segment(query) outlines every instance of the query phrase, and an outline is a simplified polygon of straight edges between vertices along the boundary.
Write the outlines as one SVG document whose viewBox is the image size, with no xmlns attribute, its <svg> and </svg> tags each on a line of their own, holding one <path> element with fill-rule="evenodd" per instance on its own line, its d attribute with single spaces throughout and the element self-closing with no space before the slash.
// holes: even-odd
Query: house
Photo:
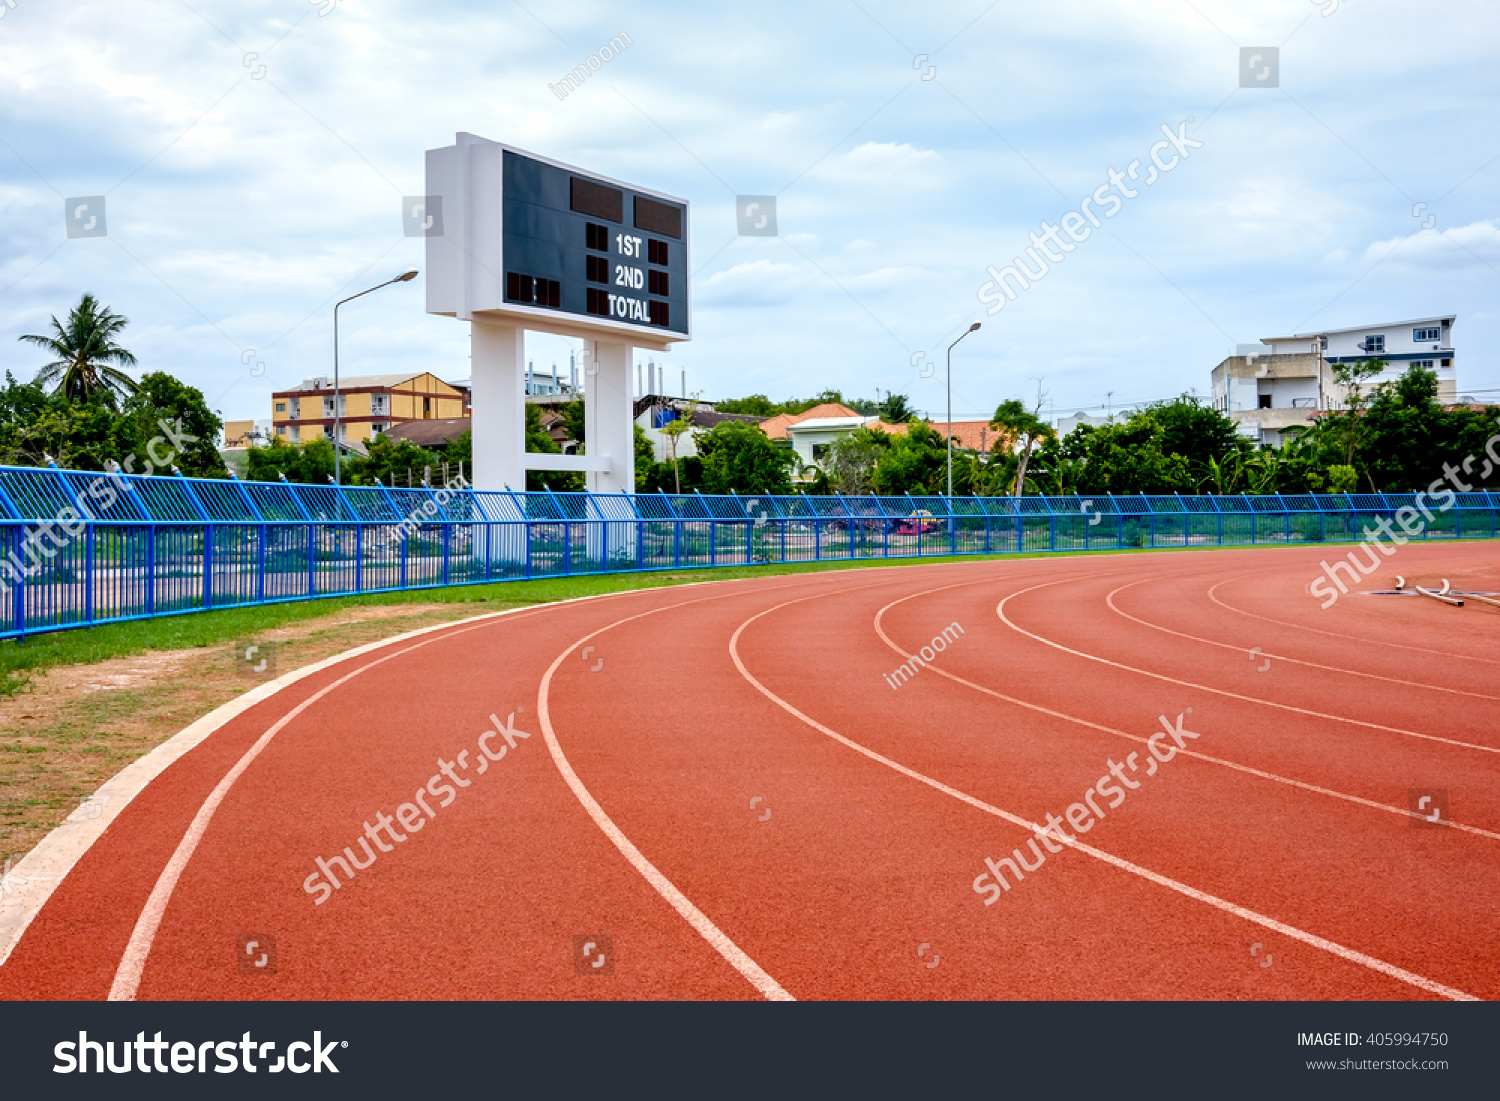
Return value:
<svg viewBox="0 0 1500 1101">
<path fill-rule="evenodd" d="M 237 420 L 224 422 L 222 450 L 240 450 L 255 446 L 265 446 L 272 434 L 272 423 L 268 420 Z"/>
<path fill-rule="evenodd" d="M 955 451 L 970 451 L 987 453 L 1004 438 L 1005 433 L 992 427 L 988 421 L 981 420 L 951 422 L 951 434 Z M 903 434 L 909 429 L 907 424 L 887 424 L 883 422 L 871 426 L 893 434 Z M 949 430 L 949 422 L 939 420 L 926 423 L 942 437 Z"/>
<path fill-rule="evenodd" d="M 830 403 L 817 406 L 801 414 L 777 416 L 762 422 L 761 427 L 772 438 L 787 438 L 803 467 L 821 466 L 829 447 L 839 439 L 861 428 L 869 428 L 897 435 L 907 433 L 909 425 L 886 423 L 877 416 L 864 416 L 841 404 Z M 953 421 L 952 432 L 955 449 L 988 452 L 1000 436 L 986 421 Z M 929 425 L 941 435 L 947 431 L 948 422 L 938 421 Z"/>
<path fill-rule="evenodd" d="M 470 431 L 472 422 L 470 417 L 436 420 L 415 420 L 396 424 L 381 434 L 394 442 L 405 440 L 425 449 L 444 448 L 464 433 Z"/>
<path fill-rule="evenodd" d="M 1334 365 L 1368 359 L 1383 359 L 1388 367 L 1365 386 L 1365 390 L 1398 378 L 1414 365 L 1432 369 L 1438 377 L 1438 401 L 1451 405 L 1457 396 L 1456 359 L 1452 338 L 1455 314 L 1396 322 L 1264 338 L 1259 343 L 1237 346 L 1235 355 L 1225 358 L 1211 373 L 1213 406 L 1237 422 L 1241 433 L 1265 446 L 1276 446 L 1311 423 L 1317 412 L 1345 408 L 1351 395 L 1335 380 Z"/>
<path fill-rule="evenodd" d="M 362 443 L 400 424 L 412 421 L 462 418 L 467 414 L 467 391 L 427 373 L 395 373 L 379 375 L 345 377 L 340 380 L 337 397 L 340 442 L 346 444 Z M 335 396 L 332 378 L 320 376 L 306 379 L 297 388 L 272 394 L 274 431 L 276 435 L 294 444 L 321 437 L 333 439 L 335 416 Z"/>
</svg>

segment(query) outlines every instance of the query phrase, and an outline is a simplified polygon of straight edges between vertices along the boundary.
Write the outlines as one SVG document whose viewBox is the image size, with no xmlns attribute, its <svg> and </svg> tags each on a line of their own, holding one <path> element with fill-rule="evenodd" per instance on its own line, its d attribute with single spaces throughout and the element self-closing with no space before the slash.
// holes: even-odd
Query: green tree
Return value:
<svg viewBox="0 0 1500 1101">
<path fill-rule="evenodd" d="M 776 446 L 756 425 L 743 422 L 724 421 L 698 437 L 697 448 L 702 467 L 703 491 L 708 493 L 783 494 L 791 492 L 790 471 L 796 456 L 789 448 Z"/>
<path fill-rule="evenodd" d="M 1252 449 L 1251 442 L 1239 435 L 1238 428 L 1233 420 L 1190 395 L 1183 395 L 1175 399 L 1146 406 L 1141 412 L 1153 416 L 1162 428 L 1161 448 L 1165 455 L 1180 455 L 1187 460 L 1190 482 L 1196 487 L 1209 473 L 1209 462 L 1216 459 L 1221 465 L 1231 456 L 1245 453 Z"/>
<path fill-rule="evenodd" d="M 189 477 L 222 478 L 227 476 L 225 463 L 218 447 L 223 422 L 208 406 L 202 392 L 163 372 L 145 374 L 137 386 L 125 399 L 117 432 L 121 440 L 136 457 L 133 470 L 144 470 L 147 462 L 159 467 L 175 465 Z M 172 457 L 166 464 L 160 462 L 170 453 Z"/>
<path fill-rule="evenodd" d="M 1387 367 L 1386 361 L 1379 359 L 1364 359 L 1355 362 L 1333 364 L 1333 371 L 1336 381 L 1346 389 L 1344 408 L 1325 414 L 1322 424 L 1325 436 L 1341 451 L 1342 465 L 1358 467 L 1356 460 L 1364 445 L 1370 431 L 1364 415 L 1380 387 L 1371 390 L 1367 384 Z"/>
<path fill-rule="evenodd" d="M 910 407 L 908 396 L 904 394 L 888 393 L 886 397 L 879 402 L 878 412 L 883 421 L 892 424 L 905 423 L 915 416 L 915 411 Z"/>
<path fill-rule="evenodd" d="M 1014 483 L 1014 496 L 1024 496 L 1027 470 L 1032 453 L 1038 443 L 1056 436 L 1055 430 L 1032 411 L 1027 409 L 1019 400 L 1011 399 L 1000 404 L 990 422 L 991 427 L 1004 432 L 1022 448 Z"/>
<path fill-rule="evenodd" d="M 686 410 L 678 410 L 675 418 L 662 426 L 659 431 L 667 438 L 670 460 L 674 473 L 674 486 L 675 492 L 681 493 L 681 481 L 678 463 L 678 452 L 682 436 L 694 431 L 693 416 L 697 409 L 696 394 L 694 399 Z M 765 435 L 756 429 L 758 434 Z"/>
<path fill-rule="evenodd" d="M 136 366 L 135 356 L 114 341 L 129 320 L 100 305 L 92 295 L 86 293 L 69 313 L 66 326 L 53 315 L 51 335 L 25 334 L 17 339 L 42 349 L 57 358 L 40 368 L 36 377 L 37 384 L 49 386 L 71 403 L 98 401 L 113 409 L 118 407 L 119 399 L 134 391 L 137 383 L 118 368 Z"/>
<path fill-rule="evenodd" d="M 529 491 L 548 489 L 558 492 L 575 492 L 584 489 L 584 477 L 581 473 L 566 471 L 526 471 L 525 488 Z M 541 425 L 541 406 L 528 401 L 525 408 L 526 449 L 527 453 L 559 454 L 562 450 Z"/>
<path fill-rule="evenodd" d="M 633 450 L 636 491 L 646 491 L 650 488 L 649 484 L 653 467 L 655 463 L 655 451 L 652 442 L 640 425 L 633 425 Z"/>
<path fill-rule="evenodd" d="M 586 453 L 586 397 L 580 397 L 563 404 L 561 408 L 562 423 L 569 437 L 578 444 L 577 450 L 580 455 Z"/>
<path fill-rule="evenodd" d="M 861 428 L 840 438 L 830 445 L 823 461 L 823 469 L 826 473 L 830 487 L 837 492 L 854 495 L 868 494 L 874 488 L 876 466 L 890 449 L 892 437 L 884 432 Z"/>
<path fill-rule="evenodd" d="M 754 415 L 768 418 L 782 411 L 778 403 L 773 403 L 765 394 L 754 394 L 745 398 L 724 400 L 714 403 L 717 412 Z"/>
<path fill-rule="evenodd" d="M 405 486 L 409 480 L 419 483 L 424 470 L 433 464 L 435 458 L 431 452 L 405 439 L 394 439 L 382 434 L 368 444 L 366 457 L 351 456 L 346 466 L 352 484 L 371 485 L 378 481 L 388 486 L 396 485 Z"/>
<path fill-rule="evenodd" d="M 247 478 L 254 481 L 276 482 L 283 474 L 288 481 L 305 484 L 328 485 L 334 472 L 334 453 L 331 441 L 321 436 L 295 445 L 278 436 L 273 436 L 265 447 L 250 447 L 247 452 Z"/>
<path fill-rule="evenodd" d="M 876 466 L 874 485 L 877 492 L 883 495 L 930 494 L 943 492 L 945 488 L 946 468 L 946 450 L 942 436 L 929 424 L 913 420 L 905 433 L 890 436 L 890 447 Z"/>
</svg>

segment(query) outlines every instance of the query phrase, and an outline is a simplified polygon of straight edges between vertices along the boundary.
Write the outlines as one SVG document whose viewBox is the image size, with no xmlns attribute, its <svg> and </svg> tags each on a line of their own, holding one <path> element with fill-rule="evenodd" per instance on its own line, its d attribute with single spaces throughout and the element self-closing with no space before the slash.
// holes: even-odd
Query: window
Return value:
<svg viewBox="0 0 1500 1101">
<path fill-rule="evenodd" d="M 1435 360 L 1431 359 L 1424 360 L 1415 360 L 1411 361 L 1410 366 L 1430 369 L 1434 367 Z"/>
<path fill-rule="evenodd" d="M 1361 349 L 1368 352 L 1384 352 L 1385 348 L 1384 335 L 1368 335 Z"/>
<path fill-rule="evenodd" d="M 431 398 L 424 396 L 422 400 L 422 417 L 425 419 L 431 419 Z"/>
<path fill-rule="evenodd" d="M 1263 409 L 1272 409 L 1272 395 L 1268 394 L 1262 394 L 1258 396 L 1258 408 Z"/>
<path fill-rule="evenodd" d="M 1419 328 L 1414 330 L 1413 335 L 1413 341 L 1419 343 L 1441 341 L 1441 330 L 1437 328 Z"/>
<path fill-rule="evenodd" d="M 811 449 L 814 461 L 822 461 L 829 449 L 830 445 L 822 444 L 814 444 Z"/>
<path fill-rule="evenodd" d="M 1441 360 L 1441 366 L 1446 367 L 1452 367 L 1452 358 L 1445 358 Z"/>
<path fill-rule="evenodd" d="M 276 429 L 276 433 L 279 435 L 286 435 L 286 430 L 285 426 L 278 426 Z"/>
<path fill-rule="evenodd" d="M 275 411 L 279 413 L 284 413 L 286 410 L 286 402 L 279 402 L 275 404 Z"/>
</svg>

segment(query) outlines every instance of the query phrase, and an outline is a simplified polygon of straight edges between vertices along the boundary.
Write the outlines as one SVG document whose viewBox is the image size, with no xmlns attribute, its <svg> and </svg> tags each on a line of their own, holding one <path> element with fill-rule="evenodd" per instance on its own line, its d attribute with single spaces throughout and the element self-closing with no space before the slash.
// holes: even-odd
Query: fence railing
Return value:
<svg viewBox="0 0 1500 1101">
<path fill-rule="evenodd" d="M 807 561 L 1207 545 L 1351 542 L 1382 517 L 1406 516 L 1421 540 L 1496 536 L 1500 493 L 1403 494 L 973 498 L 536 493 L 298 485 L 0 467 L 0 638 L 214 608 L 480 582 L 597 573 Z"/>
</svg>

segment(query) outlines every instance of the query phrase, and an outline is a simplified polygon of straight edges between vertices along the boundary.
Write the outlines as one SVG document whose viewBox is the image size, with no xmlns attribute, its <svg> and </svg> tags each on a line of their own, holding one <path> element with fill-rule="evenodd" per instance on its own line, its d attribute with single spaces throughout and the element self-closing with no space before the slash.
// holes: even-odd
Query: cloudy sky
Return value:
<svg viewBox="0 0 1500 1101">
<path fill-rule="evenodd" d="M 694 339 L 662 358 L 702 396 L 908 393 L 917 408 L 942 415 L 943 349 L 975 319 L 984 325 L 954 352 L 954 415 L 988 416 L 999 401 L 1045 389 L 1057 414 L 1208 390 L 1210 369 L 1239 342 L 1314 329 L 1456 313 L 1459 391 L 1500 398 L 1500 117 L 1499 10 L 1484 0 L 1045 0 L 959 0 L 941 5 L 862 0 L 632 6 L 565 0 L 0 0 L 0 367 L 30 378 L 39 356 L 14 337 L 42 329 L 87 290 L 131 319 L 125 341 L 143 365 L 189 380 L 228 418 L 269 416 L 269 392 L 332 369 L 331 302 L 424 261 L 421 239 L 402 236 L 400 197 L 423 192 L 423 153 L 465 130 L 691 201 Z M 468 376 L 467 325 L 425 313 L 422 282 L 386 288 L 341 312 L 345 374 L 427 370 L 451 378 Z M 1140 161 L 1134 197 L 997 314 L 979 299 L 991 264 L 1002 267 L 1132 161 Z M 776 195 L 780 237 L 738 236 L 735 197 Z M 65 199 L 104 195 L 107 237 L 68 238 Z M 623 31 L 631 43 L 564 100 L 548 88 Z M 1163 126 L 1202 144 L 1143 187 Z M 1240 87 L 1242 46 L 1278 64 L 1262 86 Z M 567 362 L 569 341 L 535 336 L 527 349 L 539 366 Z"/>
</svg>

